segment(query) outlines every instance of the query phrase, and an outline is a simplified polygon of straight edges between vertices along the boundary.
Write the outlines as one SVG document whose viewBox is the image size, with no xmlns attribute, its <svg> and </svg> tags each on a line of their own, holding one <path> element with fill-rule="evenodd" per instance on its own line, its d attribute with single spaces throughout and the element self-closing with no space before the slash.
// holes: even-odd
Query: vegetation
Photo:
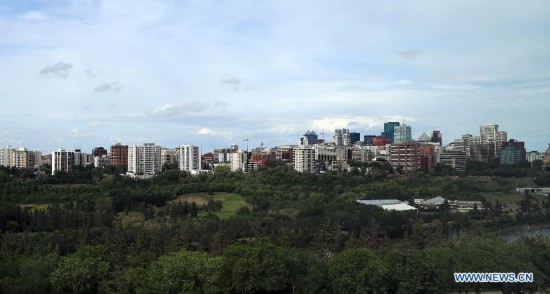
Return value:
<svg viewBox="0 0 550 294">
<path fill-rule="evenodd" d="M 0 167 L 0 293 L 51 292 L 91 293 L 102 292 L 149 293 L 253 293 L 258 292 L 303 293 L 368 292 L 434 293 L 478 291 L 496 289 L 506 292 L 547 291 L 550 286 L 550 239 L 545 237 L 525 238 L 511 242 L 497 235 L 507 229 L 550 225 L 550 203 L 547 197 L 515 193 L 517 186 L 540 186 L 550 182 L 550 172 L 536 167 L 514 166 L 470 165 L 467 174 L 459 175 L 451 170 L 439 169 L 430 174 L 399 175 L 386 165 L 375 163 L 367 165 L 357 164 L 351 173 L 304 174 L 295 172 L 284 165 L 275 165 L 247 174 L 218 167 L 215 173 L 193 176 L 175 169 L 165 169 L 162 174 L 150 179 L 137 181 L 120 175 L 118 167 L 80 169 L 71 174 L 61 173 L 39 177 L 27 171 Z M 380 208 L 358 204 L 357 199 L 399 199 L 430 198 L 436 196 L 452 199 L 482 201 L 484 206 L 467 213 L 457 213 L 446 208 L 416 213 L 385 212 Z M 492 283 L 488 284 L 454 283 L 453 272 L 534 272 L 536 282 L 525 284 Z"/>
</svg>

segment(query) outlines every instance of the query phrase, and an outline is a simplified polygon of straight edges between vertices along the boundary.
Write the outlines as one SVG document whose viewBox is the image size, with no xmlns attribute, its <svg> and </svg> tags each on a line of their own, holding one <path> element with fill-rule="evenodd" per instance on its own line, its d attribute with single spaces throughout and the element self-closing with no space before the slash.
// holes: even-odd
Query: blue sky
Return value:
<svg viewBox="0 0 550 294">
<path fill-rule="evenodd" d="M 379 134 L 385 121 L 399 120 L 411 124 L 414 138 L 435 129 L 443 131 L 444 144 L 466 133 L 479 135 L 479 124 L 496 123 L 512 138 L 525 141 L 528 150 L 544 151 L 550 141 L 550 4 L 546 1 L 390 1 L 249 1 L 50 1 L 31 1 L 2 1 L 0 8 L 0 144 L 49 151 L 59 147 L 89 149 L 119 142 L 130 144 L 153 142 L 169 147 L 190 143 L 201 145 L 205 151 L 234 144 L 244 145 L 244 138 L 250 139 L 250 146 L 295 144 L 306 130 L 324 131 L 330 137 L 335 128 L 347 127 L 362 134 Z"/>
</svg>

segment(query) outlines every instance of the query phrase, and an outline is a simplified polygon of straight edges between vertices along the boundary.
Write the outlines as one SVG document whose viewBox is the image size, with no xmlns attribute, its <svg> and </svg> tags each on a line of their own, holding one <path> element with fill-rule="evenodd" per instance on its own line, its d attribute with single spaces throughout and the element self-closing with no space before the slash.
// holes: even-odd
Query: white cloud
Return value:
<svg viewBox="0 0 550 294">
<path fill-rule="evenodd" d="M 233 133 L 229 131 L 215 131 L 209 128 L 202 128 L 193 133 L 198 135 L 217 136 L 222 136 L 226 137 L 234 135 L 233 134 Z"/>
<path fill-rule="evenodd" d="M 26 14 L 21 14 L 20 5 L 7 1 L 0 10 L 0 34 L 2 38 L 2 53 L 0 57 L 0 97 L 6 98 L 0 112 L 0 123 L 16 134 L 18 118 L 7 119 L 14 109 L 22 109 L 33 104 L 39 113 L 30 112 L 24 123 L 32 129 L 38 126 L 55 130 L 60 125 L 75 125 L 73 120 L 85 117 L 86 122 L 77 128 L 88 129 L 90 123 L 120 116 L 139 118 L 134 120 L 119 119 L 109 122 L 109 129 L 89 128 L 98 140 L 121 136 L 162 139 L 182 131 L 189 133 L 206 125 L 211 130 L 224 130 L 241 139 L 254 131 L 260 141 L 276 143 L 280 138 L 293 142 L 308 128 L 333 132 L 336 127 L 347 127 L 354 131 L 380 130 L 385 120 L 403 120 L 387 118 L 383 114 L 400 114 L 408 122 L 415 118 L 413 129 L 427 131 L 437 127 L 446 134 L 474 133 L 482 122 L 488 120 L 521 128 L 550 125 L 548 114 L 550 79 L 548 65 L 550 36 L 545 29 L 550 25 L 548 2 L 533 0 L 529 4 L 507 1 L 459 1 L 451 3 L 434 1 L 388 3 L 372 1 L 349 1 L 344 4 L 330 1 L 303 3 L 298 1 L 252 2 L 224 2 L 198 1 L 174 2 L 130 0 L 110 1 L 54 1 L 28 2 Z M 543 133 L 522 132 L 515 135 L 509 126 L 510 136 L 526 141 L 526 145 L 547 147 L 550 129 L 541 127 Z M 113 101 L 111 95 L 97 95 L 102 91 L 117 91 L 123 78 L 124 88 Z M 32 143 L 39 134 L 29 131 L 24 140 Z M 522 113 L 531 117 L 531 121 L 518 119 L 512 113 Z M 135 126 L 144 117 L 156 124 Z M 215 145 L 217 138 L 195 135 Z M 34 73 L 46 64 L 38 76 L 60 79 L 38 79 Z M 71 133 L 65 132 L 58 136 L 61 141 Z M 18 135 L 5 135 L 3 141 Z M 523 99 L 530 103 L 518 103 L 516 99 Z"/>
<path fill-rule="evenodd" d="M 151 115 L 158 117 L 166 117 L 181 116 L 190 113 L 197 113 L 205 111 L 209 107 L 207 103 L 200 102 L 198 101 L 194 101 L 179 105 L 166 104 L 151 111 Z"/>
</svg>

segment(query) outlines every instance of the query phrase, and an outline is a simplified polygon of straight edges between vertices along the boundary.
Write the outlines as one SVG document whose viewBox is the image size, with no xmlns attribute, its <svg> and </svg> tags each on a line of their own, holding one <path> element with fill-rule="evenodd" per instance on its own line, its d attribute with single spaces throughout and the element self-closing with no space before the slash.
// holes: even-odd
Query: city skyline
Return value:
<svg viewBox="0 0 550 294">
<path fill-rule="evenodd" d="M 12 1 L 0 5 L 0 124 L 0 144 L 49 151 L 59 148 L 91 150 L 95 146 L 108 146 L 115 143 L 138 144 L 153 142 L 172 147 L 187 143 L 200 145 L 206 150 L 237 144 L 244 147 L 246 138 L 250 139 L 250 146 L 296 144 L 305 131 L 326 132 L 325 139 L 330 139 L 335 129 L 348 128 L 364 135 L 381 133 L 385 121 L 397 121 L 412 126 L 412 138 L 440 129 L 447 144 L 467 133 L 477 136 L 480 124 L 495 123 L 508 133 L 508 138 L 524 141 L 527 150 L 545 151 L 550 141 L 550 69 L 547 61 L 550 56 L 550 4 L 544 1 L 527 1 L 520 3 L 465 1 L 450 4 L 433 1 L 381 3 L 370 1 L 354 1 L 344 4 L 327 1 L 259 3 L 246 1 L 215 2 L 127 1 L 60 1 Z"/>
</svg>

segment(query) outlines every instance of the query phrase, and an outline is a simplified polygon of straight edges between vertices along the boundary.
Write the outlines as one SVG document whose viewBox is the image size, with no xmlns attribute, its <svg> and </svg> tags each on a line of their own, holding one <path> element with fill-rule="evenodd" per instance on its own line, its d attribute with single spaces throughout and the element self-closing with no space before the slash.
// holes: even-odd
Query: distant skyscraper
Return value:
<svg viewBox="0 0 550 294">
<path fill-rule="evenodd" d="M 526 154 L 526 150 L 524 146 L 524 142 L 515 141 L 513 139 L 508 142 L 502 142 L 502 148 L 500 154 L 500 160 L 501 164 L 516 164 L 525 159 Z"/>
<path fill-rule="evenodd" d="M 470 160 L 486 162 L 489 162 L 495 159 L 495 151 L 494 144 L 490 143 L 470 143 L 469 148 L 470 152 L 469 157 Z"/>
<path fill-rule="evenodd" d="M 381 135 L 386 137 L 390 138 L 392 144 L 393 142 L 394 144 L 394 128 L 401 125 L 400 124 L 399 122 L 387 122 L 385 123 L 384 124 L 384 132 L 381 133 Z"/>
<path fill-rule="evenodd" d="M 310 131 L 308 130 L 302 137 L 300 140 L 300 145 L 311 145 L 316 144 L 318 140 L 318 136 L 314 131 Z"/>
<path fill-rule="evenodd" d="M 442 143 L 442 133 L 438 130 L 434 130 L 432 134 L 431 141 L 433 143 L 438 143 L 441 147 Z"/>
<path fill-rule="evenodd" d="M 351 142 L 350 137 L 349 129 L 336 129 L 335 132 L 334 137 L 334 141 L 335 145 L 340 146 L 344 146 L 351 145 L 350 142 Z"/>
<path fill-rule="evenodd" d="M 480 129 L 481 143 L 493 143 L 497 141 L 498 137 L 498 128 L 499 126 L 495 124 L 484 124 L 480 126 Z"/>
<path fill-rule="evenodd" d="M 500 152 L 502 143 L 507 141 L 507 132 L 503 131 L 499 131 L 499 125 L 493 123 L 491 124 L 486 124 L 480 125 L 480 131 L 481 143 L 493 144 L 495 149 L 495 154 L 497 157 L 500 156 Z"/>
<path fill-rule="evenodd" d="M 405 125 L 401 125 L 394 127 L 394 136 L 393 143 L 395 144 L 412 141 L 411 127 L 407 125 L 403 124 Z"/>
<path fill-rule="evenodd" d="M 349 134 L 350 140 L 350 144 L 348 145 L 352 145 L 361 140 L 360 135 L 360 133 L 354 132 L 350 132 Z"/>
</svg>

